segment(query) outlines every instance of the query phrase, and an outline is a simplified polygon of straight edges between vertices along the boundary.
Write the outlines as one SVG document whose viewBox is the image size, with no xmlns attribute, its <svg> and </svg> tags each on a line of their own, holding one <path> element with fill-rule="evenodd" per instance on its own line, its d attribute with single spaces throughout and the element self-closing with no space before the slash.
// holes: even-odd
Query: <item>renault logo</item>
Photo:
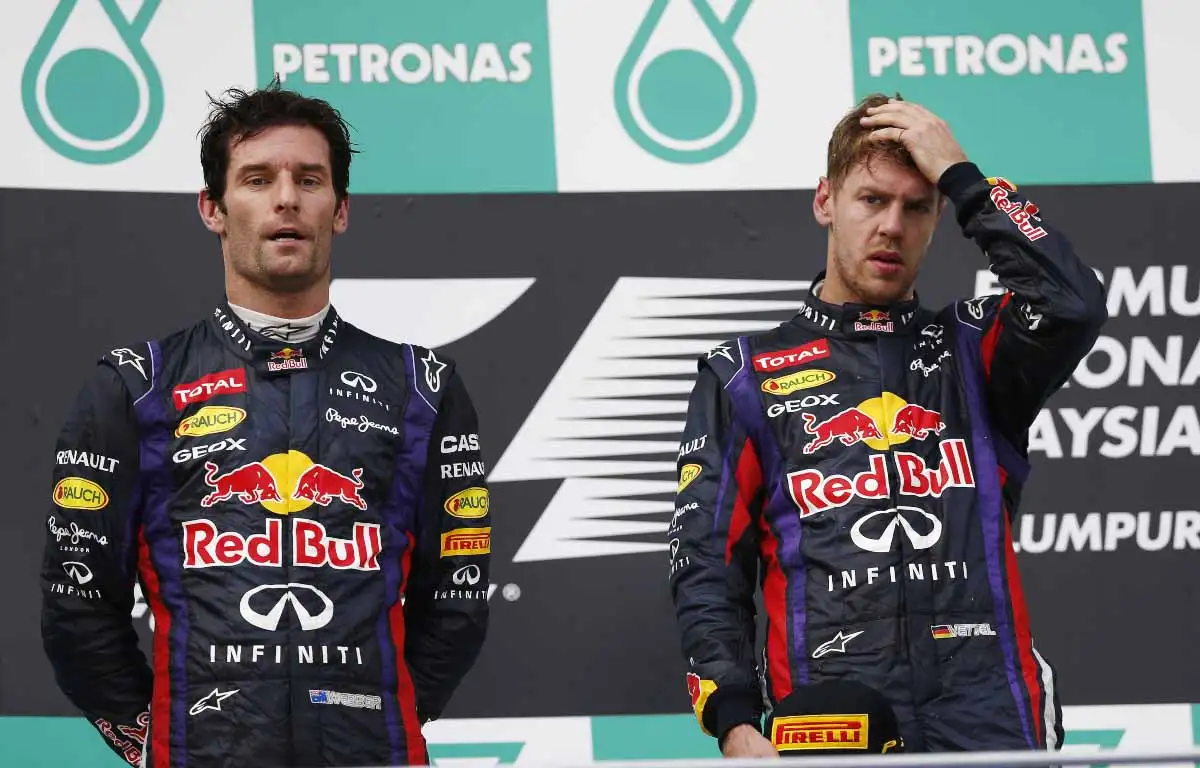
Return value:
<svg viewBox="0 0 1200 768">
<path fill-rule="evenodd" d="M 377 384 L 375 380 L 368 376 L 354 371 L 347 370 L 342 372 L 340 377 L 342 382 L 348 387 L 362 390 L 367 393 L 374 393 L 377 389 Z"/>
<path fill-rule="evenodd" d="M 851 529 L 851 540 L 863 550 L 878 553 L 888 553 L 892 551 L 893 541 L 897 527 L 901 527 L 914 550 L 930 549 L 940 538 L 942 527 L 940 520 L 933 514 L 923 509 L 905 506 L 898 507 L 872 512 L 860 518 Z M 882 531 L 875 537 L 870 536 L 862 531 L 868 522 L 879 516 L 891 516 Z M 908 518 L 914 516 L 925 517 L 929 529 L 928 533 L 922 534 L 918 533 Z"/>
<path fill-rule="evenodd" d="M 322 592 L 313 586 L 297 583 L 261 585 L 246 592 L 240 602 L 240 613 L 247 622 L 258 628 L 270 631 L 277 631 L 285 609 L 290 604 L 303 632 L 324 628 L 331 621 L 334 611 L 334 603 Z M 293 590 L 307 590 L 317 595 L 324 607 L 315 615 L 299 600 Z M 256 611 L 251 605 L 252 598 L 260 592 L 267 592 L 276 598 L 273 607 L 264 614 Z"/>
</svg>

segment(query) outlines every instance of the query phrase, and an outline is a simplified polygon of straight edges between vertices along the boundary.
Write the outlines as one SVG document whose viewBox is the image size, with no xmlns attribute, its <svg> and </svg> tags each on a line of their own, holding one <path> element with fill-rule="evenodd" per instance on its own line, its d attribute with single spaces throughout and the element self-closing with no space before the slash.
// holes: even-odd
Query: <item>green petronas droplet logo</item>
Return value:
<svg viewBox="0 0 1200 768">
<path fill-rule="evenodd" d="M 163 115 L 164 95 L 161 79 L 141 40 L 162 0 L 145 0 L 133 21 L 128 21 L 115 0 L 61 0 L 28 59 L 22 77 L 22 97 L 25 113 L 38 136 L 55 151 L 71 160 L 92 164 L 117 163 L 139 152 L 155 134 Z M 78 18 L 86 3 L 98 4 L 122 43 L 124 50 L 98 47 L 100 41 L 83 39 L 112 36 L 96 34 L 95 24 L 87 23 L 100 15 Z"/>
<path fill-rule="evenodd" d="M 615 106 L 624 129 L 644 150 L 663 160 L 685 164 L 707 163 L 727 153 L 741 141 L 752 123 L 756 107 L 756 91 L 752 72 L 733 39 L 753 0 L 736 0 L 723 23 L 706 0 L 655 0 L 617 68 L 615 83 Z M 654 44 L 656 34 L 672 3 L 689 4 L 712 39 L 709 45 Z"/>
</svg>

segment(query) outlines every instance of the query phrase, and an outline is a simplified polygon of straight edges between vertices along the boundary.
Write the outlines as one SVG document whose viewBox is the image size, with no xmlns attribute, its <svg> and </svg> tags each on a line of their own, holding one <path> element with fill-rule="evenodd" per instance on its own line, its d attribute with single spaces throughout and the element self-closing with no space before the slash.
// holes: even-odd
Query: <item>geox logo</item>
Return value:
<svg viewBox="0 0 1200 768">
<path fill-rule="evenodd" d="M 773 328 L 794 314 L 810 284 L 806 281 L 654 278 L 621 277 L 617 282 L 498 462 L 488 482 L 558 479 L 564 480 L 513 559 L 518 562 L 666 551 L 665 534 L 679 476 L 676 465 L 689 396 L 696 377 L 696 358 L 713 349 L 720 341 Z M 736 344 L 719 355 L 745 365 Z"/>
</svg>

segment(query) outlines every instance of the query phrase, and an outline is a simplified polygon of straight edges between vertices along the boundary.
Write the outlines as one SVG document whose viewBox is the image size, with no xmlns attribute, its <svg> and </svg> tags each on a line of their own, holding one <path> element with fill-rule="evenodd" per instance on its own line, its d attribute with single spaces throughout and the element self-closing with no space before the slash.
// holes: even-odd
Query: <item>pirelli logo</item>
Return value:
<svg viewBox="0 0 1200 768">
<path fill-rule="evenodd" d="M 868 716 L 864 714 L 850 715 L 817 715 L 776 717 L 772 726 L 772 741 L 778 751 L 851 749 L 868 749 Z"/>
<path fill-rule="evenodd" d="M 480 528 L 461 528 L 448 531 L 441 534 L 441 557 L 490 554 L 490 526 Z"/>
</svg>

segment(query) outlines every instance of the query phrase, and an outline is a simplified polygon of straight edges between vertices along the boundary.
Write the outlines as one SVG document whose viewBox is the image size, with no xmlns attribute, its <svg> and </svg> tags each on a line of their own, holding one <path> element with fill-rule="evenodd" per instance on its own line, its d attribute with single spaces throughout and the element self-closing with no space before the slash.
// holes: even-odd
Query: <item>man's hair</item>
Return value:
<svg viewBox="0 0 1200 768">
<path fill-rule="evenodd" d="M 882 141 L 869 139 L 874 128 L 861 126 L 860 119 L 867 115 L 868 108 L 885 104 L 890 100 L 886 94 L 874 93 L 862 99 L 850 112 L 846 113 L 833 130 L 828 146 L 826 175 L 832 188 L 836 190 L 853 168 L 860 164 L 868 164 L 877 159 L 887 159 L 913 169 L 917 167 L 910 154 L 899 142 L 890 140 Z M 892 98 L 903 100 L 898 93 Z"/>
<path fill-rule="evenodd" d="M 222 209 L 232 148 L 235 143 L 251 138 L 267 128 L 286 125 L 309 126 L 321 132 L 329 144 L 333 187 L 339 204 L 348 194 L 351 158 L 357 151 L 352 146 L 348 125 L 339 112 L 326 101 L 302 96 L 296 92 L 282 89 L 277 76 L 264 88 L 252 91 L 230 89 L 226 91 L 227 101 L 209 96 L 211 111 L 200 131 L 201 143 L 201 162 L 205 186 L 209 195 Z"/>
</svg>

